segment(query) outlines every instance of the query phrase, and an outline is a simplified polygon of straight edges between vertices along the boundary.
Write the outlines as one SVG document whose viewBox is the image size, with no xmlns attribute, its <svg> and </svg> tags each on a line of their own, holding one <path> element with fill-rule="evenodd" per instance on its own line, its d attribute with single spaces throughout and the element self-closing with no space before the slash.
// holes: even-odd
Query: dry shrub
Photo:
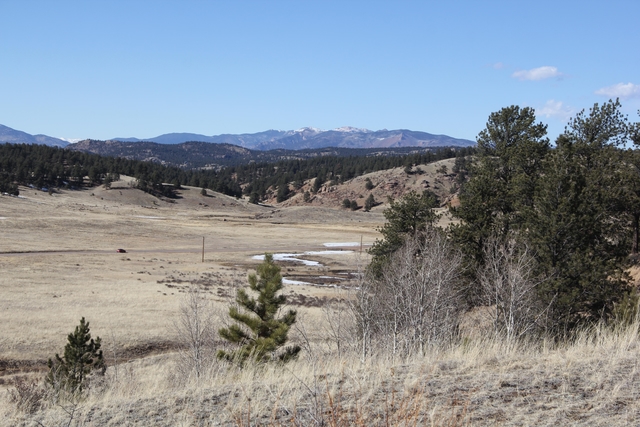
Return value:
<svg viewBox="0 0 640 427">
<path fill-rule="evenodd" d="M 180 348 L 177 369 L 178 378 L 184 382 L 192 378 L 198 380 L 214 362 L 215 358 L 217 330 L 216 314 L 210 301 L 197 284 L 190 286 L 185 293 L 181 302 L 178 315 L 173 324 L 173 331 Z"/>
<path fill-rule="evenodd" d="M 384 270 L 382 279 L 366 278 L 357 297 L 358 311 L 361 319 L 360 330 L 365 339 L 375 339 L 383 353 L 397 355 L 425 354 L 427 348 L 449 344 L 456 334 L 462 309 L 462 304 L 459 280 L 462 273 L 462 255 L 454 250 L 444 234 L 434 227 L 406 240 L 403 246 L 394 253 Z"/>
<path fill-rule="evenodd" d="M 21 376 L 17 376 L 14 380 L 12 389 L 9 389 L 8 394 L 9 401 L 15 405 L 18 410 L 27 414 L 33 414 L 42 408 L 45 402 L 47 395 L 47 390 L 42 383 L 43 382 L 33 379 L 27 379 L 27 377 Z"/>
<path fill-rule="evenodd" d="M 535 261 L 528 247 L 524 244 L 520 244 L 513 238 L 502 240 L 492 237 L 484 247 L 485 259 L 485 267 L 479 272 L 480 298 L 481 304 L 492 309 L 481 311 L 487 315 L 487 320 L 491 325 L 495 334 L 503 336 L 509 341 L 538 334 L 545 329 L 546 315 L 549 307 L 542 304 L 538 294 L 538 286 L 545 280 L 535 274 Z"/>
</svg>

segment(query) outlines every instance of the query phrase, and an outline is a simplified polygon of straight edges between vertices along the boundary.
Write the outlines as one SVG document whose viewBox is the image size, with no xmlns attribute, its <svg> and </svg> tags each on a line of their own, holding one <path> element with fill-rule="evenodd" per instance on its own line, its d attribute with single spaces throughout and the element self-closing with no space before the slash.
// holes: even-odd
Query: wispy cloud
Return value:
<svg viewBox="0 0 640 427">
<path fill-rule="evenodd" d="M 534 81 L 546 79 L 556 77 L 561 77 L 563 73 L 560 73 L 556 67 L 550 66 L 544 66 L 536 68 L 529 70 L 520 70 L 513 73 L 511 77 L 521 80 L 530 80 Z"/>
<path fill-rule="evenodd" d="M 491 66 L 495 69 L 502 69 L 506 66 L 501 62 L 496 62 L 498 63 L 495 63 Z"/>
<path fill-rule="evenodd" d="M 596 91 L 595 94 L 604 96 L 612 98 L 633 98 L 640 97 L 640 85 L 636 85 L 631 83 L 623 84 L 624 83 L 619 83 L 615 85 L 602 88 Z"/>
<path fill-rule="evenodd" d="M 564 121 L 568 120 L 574 113 L 574 111 L 570 106 L 566 106 L 560 101 L 550 100 L 546 102 L 545 106 L 539 109 L 535 109 L 537 113 L 548 118 L 555 118 Z"/>
</svg>

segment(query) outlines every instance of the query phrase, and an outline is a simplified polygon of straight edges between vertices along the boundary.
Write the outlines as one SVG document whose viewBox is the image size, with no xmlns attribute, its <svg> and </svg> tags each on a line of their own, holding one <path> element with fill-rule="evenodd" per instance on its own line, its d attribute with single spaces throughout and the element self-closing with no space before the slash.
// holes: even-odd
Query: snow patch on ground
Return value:
<svg viewBox="0 0 640 427">
<path fill-rule="evenodd" d="M 298 285 L 314 285 L 308 282 L 292 280 L 285 278 L 283 278 L 282 281 L 283 284 Z"/>
<path fill-rule="evenodd" d="M 273 255 L 274 261 L 285 261 L 300 262 L 308 266 L 321 266 L 320 262 L 300 259 L 296 258 L 305 254 L 300 253 L 296 254 L 297 253 L 277 253 Z M 265 257 L 264 255 L 256 255 L 251 258 L 257 260 L 263 261 Z"/>
<path fill-rule="evenodd" d="M 301 259 L 300 257 L 307 255 L 324 255 L 347 254 L 354 252 L 352 251 L 338 251 L 326 250 L 324 251 L 309 251 L 302 253 L 277 253 L 273 254 L 274 261 L 285 261 L 298 262 L 302 263 L 307 266 L 322 266 L 322 264 L 316 261 Z M 264 261 L 264 255 L 256 255 L 251 257 L 253 258 L 251 259 Z"/>
<path fill-rule="evenodd" d="M 326 242 L 328 243 L 323 243 L 323 246 L 328 247 L 356 247 L 360 246 L 360 243 L 356 242 Z"/>
</svg>

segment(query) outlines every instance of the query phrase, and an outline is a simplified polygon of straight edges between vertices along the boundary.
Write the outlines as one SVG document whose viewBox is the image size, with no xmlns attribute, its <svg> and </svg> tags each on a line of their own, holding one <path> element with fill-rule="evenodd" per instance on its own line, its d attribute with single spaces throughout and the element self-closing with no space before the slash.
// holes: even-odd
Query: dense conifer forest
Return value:
<svg viewBox="0 0 640 427">
<path fill-rule="evenodd" d="M 321 155 L 306 159 L 291 159 L 274 162 L 252 162 L 215 169 L 189 169 L 136 160 L 105 156 L 41 145 L 17 144 L 1 144 L 0 149 L 0 191 L 17 195 L 19 185 L 33 186 L 40 189 L 69 188 L 78 188 L 109 183 L 122 174 L 137 178 L 137 187 L 153 194 L 173 197 L 175 189 L 183 185 L 205 188 L 236 197 L 249 194 L 254 203 L 265 198 L 269 189 L 283 193 L 285 198 L 302 185 L 305 180 L 313 179 L 316 188 L 328 181 L 342 182 L 367 173 L 392 168 L 433 162 L 442 159 L 474 154 L 474 148 L 441 148 L 400 155 L 374 155 L 363 150 L 340 150 L 340 155 Z"/>
</svg>

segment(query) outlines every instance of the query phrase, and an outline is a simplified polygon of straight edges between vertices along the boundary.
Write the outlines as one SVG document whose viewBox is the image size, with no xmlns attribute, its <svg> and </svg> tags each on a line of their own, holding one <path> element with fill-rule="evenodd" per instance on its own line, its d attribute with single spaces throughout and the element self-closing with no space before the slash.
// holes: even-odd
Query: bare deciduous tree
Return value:
<svg viewBox="0 0 640 427">
<path fill-rule="evenodd" d="M 181 302 L 178 316 L 172 325 L 180 348 L 180 356 L 179 369 L 186 379 L 194 374 L 196 378 L 200 377 L 215 359 L 215 348 L 216 326 L 214 311 L 210 302 L 198 285 L 191 285 L 187 290 Z"/>
<path fill-rule="evenodd" d="M 535 261 L 526 245 L 517 243 L 515 239 L 511 238 L 504 240 L 493 238 L 488 241 L 484 248 L 486 264 L 478 275 L 479 280 L 482 304 L 491 307 L 492 325 L 495 333 L 503 336 L 508 340 L 517 339 L 542 328 L 544 324 L 544 317 L 549 308 L 542 305 L 537 293 L 537 286 L 545 280 L 534 273 Z"/>
<path fill-rule="evenodd" d="M 456 333 L 462 306 L 459 287 L 459 280 L 462 270 L 462 256 L 452 248 L 445 235 L 434 227 L 407 239 L 402 247 L 393 254 L 385 268 L 381 280 L 365 280 L 358 294 L 357 303 L 361 313 L 360 331 L 363 338 L 368 334 L 374 335 L 378 344 L 393 355 L 399 354 L 408 355 L 414 353 L 424 354 L 427 347 L 441 344 L 450 340 Z"/>
</svg>

